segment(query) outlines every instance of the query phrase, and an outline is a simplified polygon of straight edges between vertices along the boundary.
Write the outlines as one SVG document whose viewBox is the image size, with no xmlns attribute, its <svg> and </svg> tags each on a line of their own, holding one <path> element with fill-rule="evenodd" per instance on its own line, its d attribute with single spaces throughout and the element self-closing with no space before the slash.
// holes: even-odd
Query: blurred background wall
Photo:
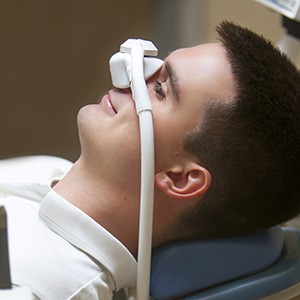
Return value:
<svg viewBox="0 0 300 300">
<path fill-rule="evenodd" d="M 40 154 L 55 155 L 75 161 L 80 152 L 77 134 L 76 116 L 79 109 L 85 104 L 96 102 L 103 93 L 111 87 L 108 66 L 108 58 L 118 50 L 120 43 L 130 37 L 139 37 L 153 40 L 160 49 L 160 53 L 163 58 L 170 51 L 178 47 L 190 46 L 203 42 L 215 41 L 216 36 L 214 30 L 215 26 L 222 20 L 226 19 L 235 21 L 269 37 L 275 43 L 283 32 L 280 16 L 252 0 L 153 0 L 149 1 L 131 0 L 14 0 L 0 0 L 0 101 L 1 105 L 0 158 L 22 155 Z"/>
</svg>

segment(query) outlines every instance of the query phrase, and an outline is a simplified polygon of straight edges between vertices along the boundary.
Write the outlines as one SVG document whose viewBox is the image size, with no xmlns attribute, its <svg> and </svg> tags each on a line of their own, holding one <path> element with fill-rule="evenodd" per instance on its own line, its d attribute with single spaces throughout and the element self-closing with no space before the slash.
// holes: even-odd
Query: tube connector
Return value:
<svg viewBox="0 0 300 300">
<path fill-rule="evenodd" d="M 144 56 L 153 56 L 151 57 L 157 56 L 158 52 L 158 50 L 152 42 L 147 40 L 139 39 L 129 39 L 120 45 L 120 51 L 123 53 L 128 53 L 130 54 L 132 50 L 132 48 L 138 44 L 139 45 L 143 48 L 144 52 Z"/>
</svg>

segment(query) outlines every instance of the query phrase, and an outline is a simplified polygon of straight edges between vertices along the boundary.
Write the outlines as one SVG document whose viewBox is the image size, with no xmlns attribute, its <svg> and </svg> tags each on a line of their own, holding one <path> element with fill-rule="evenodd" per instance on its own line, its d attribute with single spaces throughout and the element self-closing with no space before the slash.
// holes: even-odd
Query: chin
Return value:
<svg viewBox="0 0 300 300">
<path fill-rule="evenodd" d="M 84 123 L 90 119 L 91 115 L 91 110 L 93 107 L 93 105 L 85 105 L 87 106 L 83 106 L 79 111 L 77 115 L 77 123 L 79 127 L 81 123 Z"/>
</svg>

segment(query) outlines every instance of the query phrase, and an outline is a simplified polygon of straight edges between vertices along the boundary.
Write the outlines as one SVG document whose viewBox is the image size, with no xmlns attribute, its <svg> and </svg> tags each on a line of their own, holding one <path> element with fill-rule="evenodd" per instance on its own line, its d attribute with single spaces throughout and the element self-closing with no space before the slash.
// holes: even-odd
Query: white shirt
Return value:
<svg viewBox="0 0 300 300">
<path fill-rule="evenodd" d="M 137 265 L 136 261 L 127 248 L 123 245 L 107 231 L 87 215 L 52 190 L 49 185 L 41 182 L 51 173 L 56 176 L 67 171 L 71 164 L 64 161 L 57 161 L 57 158 L 47 157 L 29 157 L 17 162 L 19 164 L 7 164 L 11 167 L 7 168 L 0 163 L 1 174 L 0 179 L 4 177 L 3 173 L 8 174 L 8 183 L 0 183 L 0 204 L 4 204 L 7 211 L 11 273 L 13 284 L 21 286 L 29 286 L 36 297 L 44 300 L 75 299 L 112 299 L 114 293 L 125 287 L 134 287 L 136 282 L 136 271 Z M 37 161 L 40 169 L 44 163 L 44 175 L 33 174 L 34 168 Z M 12 178 L 7 170 L 17 169 L 17 165 L 21 166 L 17 176 L 12 176 L 16 172 L 11 171 Z M 13 181 L 12 177 L 18 177 L 26 182 L 20 184 Z M 56 165 L 63 166 L 59 172 Z M 39 183 L 32 183 L 33 179 Z"/>
</svg>

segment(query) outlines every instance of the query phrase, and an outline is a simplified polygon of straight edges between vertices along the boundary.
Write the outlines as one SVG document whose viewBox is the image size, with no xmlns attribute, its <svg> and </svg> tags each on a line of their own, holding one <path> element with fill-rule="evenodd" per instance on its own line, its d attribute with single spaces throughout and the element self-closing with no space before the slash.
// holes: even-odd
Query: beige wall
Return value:
<svg viewBox="0 0 300 300">
<path fill-rule="evenodd" d="M 203 25 L 205 29 L 203 39 L 203 41 L 215 41 L 216 36 L 214 30 L 218 23 L 223 20 L 230 20 L 247 27 L 258 33 L 263 35 L 272 41 L 276 45 L 280 40 L 286 31 L 282 26 L 282 16 L 276 12 L 253 0 L 201 0 L 204 4 L 205 14 L 203 20 Z M 297 55 L 294 59 L 297 66 L 300 66 L 300 55 Z"/>
<path fill-rule="evenodd" d="M 142 1 L 138 0 L 41 0 L 7 0 L 0 2 L 0 82 L 1 124 L 0 137 L 1 143 L 0 158 L 18 155 L 39 154 L 58 155 L 73 160 L 78 156 L 79 152 L 76 123 L 76 115 L 82 105 L 95 101 L 110 85 L 108 62 L 109 56 L 118 49 L 120 42 L 129 37 L 142 37 L 159 41 L 157 16 L 163 0 Z M 223 19 L 233 20 L 266 35 L 276 42 L 282 33 L 280 16 L 252 0 L 168 0 L 167 14 L 179 7 L 174 4 L 179 2 L 182 7 L 190 3 L 189 11 L 184 11 L 188 18 L 190 12 L 193 18 L 200 18 L 195 22 L 184 23 L 199 31 L 199 41 L 213 41 L 215 36 L 214 27 Z M 192 5 L 198 1 L 201 7 L 199 14 L 193 12 Z M 177 34 L 174 29 L 172 34 Z"/>
<path fill-rule="evenodd" d="M 214 40 L 215 36 L 213 29 L 219 22 L 225 19 L 230 20 L 247 27 L 266 36 L 274 42 L 278 40 L 283 32 L 281 25 L 281 16 L 253 0 L 205 0 L 205 8 L 206 12 L 204 16 L 205 18 L 205 28 L 208 28 L 205 38 L 210 41 Z"/>
<path fill-rule="evenodd" d="M 130 36 L 147 38 L 152 39 L 153 6 L 151 2 L 136 0 L 125 1 L 113 0 L 5 0 L 0 2 L 0 101 L 1 105 L 0 134 L 0 158 L 18 155 L 39 154 L 59 155 L 73 160 L 78 156 L 79 152 L 76 123 L 77 110 L 86 103 L 95 102 L 102 93 L 110 87 L 110 80 L 108 68 L 108 60 L 111 54 L 117 51 L 120 43 Z"/>
</svg>

